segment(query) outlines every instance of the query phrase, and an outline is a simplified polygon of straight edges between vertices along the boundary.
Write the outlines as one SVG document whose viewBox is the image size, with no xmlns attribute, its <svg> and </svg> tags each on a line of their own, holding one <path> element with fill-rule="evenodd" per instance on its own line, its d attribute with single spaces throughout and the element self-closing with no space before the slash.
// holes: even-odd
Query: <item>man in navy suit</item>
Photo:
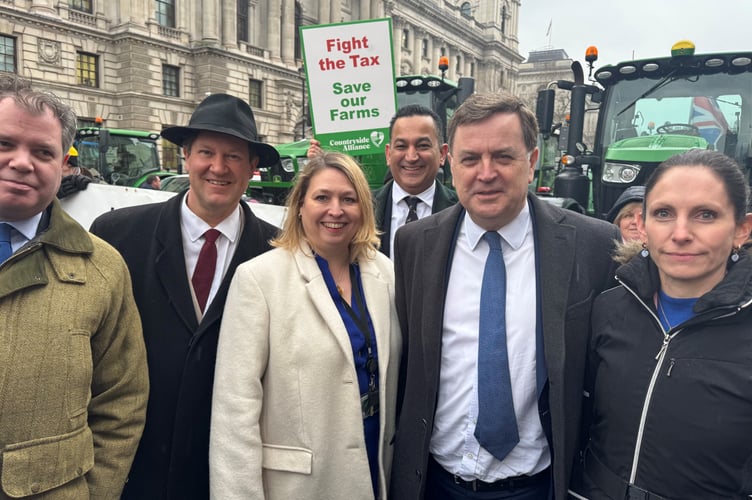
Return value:
<svg viewBox="0 0 752 500">
<path fill-rule="evenodd" d="M 392 178 L 381 187 L 373 192 L 374 206 L 377 229 L 382 232 L 380 250 L 388 256 L 392 255 L 395 231 L 407 222 L 410 216 L 409 199 L 414 198 L 415 219 L 420 219 L 449 207 L 457 203 L 457 194 L 437 180 L 437 176 L 447 157 L 448 145 L 442 139 L 442 125 L 439 116 L 431 110 L 419 105 L 409 105 L 399 109 L 390 122 L 390 140 L 385 151 L 387 164 Z M 308 157 L 322 153 L 318 141 L 312 139 Z"/>
<path fill-rule="evenodd" d="M 129 267 L 136 301 L 141 317 L 147 352 L 151 388 L 144 431 L 122 499 L 205 499 L 209 497 L 208 457 L 210 416 L 214 370 L 219 330 L 226 294 L 234 271 L 239 264 L 270 249 L 269 241 L 278 229 L 256 217 L 241 199 L 255 168 L 273 165 L 280 159 L 274 148 L 258 141 L 256 124 L 250 106 L 239 98 L 225 94 L 213 94 L 202 101 L 191 116 L 188 126 L 166 128 L 161 135 L 183 148 L 190 185 L 189 189 L 165 202 L 120 209 L 101 216 L 92 223 L 91 230 L 119 250 Z M 214 241 L 215 265 L 199 284 L 196 277 L 204 246 Z"/>
<path fill-rule="evenodd" d="M 516 97 L 502 94 L 475 94 L 459 107 L 448 126 L 452 177 L 460 203 L 452 208 L 398 229 L 395 245 L 396 304 L 404 341 L 390 498 L 398 500 L 437 499 L 530 499 L 565 498 L 576 449 L 581 417 L 581 401 L 590 311 L 593 299 L 609 282 L 613 266 L 609 254 L 618 233 L 613 225 L 541 202 L 528 192 L 538 154 L 536 142 L 538 128 L 534 114 Z M 505 338 L 513 406 L 511 429 L 499 431 L 515 435 L 507 452 L 490 451 L 480 444 L 476 424 L 479 420 L 479 359 L 486 356 L 479 352 L 480 309 L 484 265 L 492 247 L 490 240 L 500 241 L 506 275 Z"/>
<path fill-rule="evenodd" d="M 392 179 L 373 193 L 377 227 L 382 231 L 380 250 L 388 256 L 393 255 L 394 237 L 396 230 L 408 221 L 409 213 L 408 198 L 413 197 L 418 198 L 416 209 L 418 220 L 454 205 L 457 201 L 456 193 L 438 181 L 437 176 L 447 157 L 448 145 L 442 141 L 441 122 L 437 114 L 429 109 L 418 105 L 408 105 L 398 110 L 390 122 L 390 141 L 386 146 L 386 157 Z"/>
</svg>

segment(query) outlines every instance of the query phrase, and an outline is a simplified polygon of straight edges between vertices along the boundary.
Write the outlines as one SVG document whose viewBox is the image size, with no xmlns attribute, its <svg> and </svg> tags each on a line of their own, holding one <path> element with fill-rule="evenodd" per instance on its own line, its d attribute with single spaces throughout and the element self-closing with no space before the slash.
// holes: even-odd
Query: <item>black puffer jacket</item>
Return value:
<svg viewBox="0 0 752 500">
<path fill-rule="evenodd" d="M 601 293 L 594 304 L 589 372 L 586 382 L 586 391 L 592 411 L 587 450 L 584 455 L 583 496 L 592 499 L 612 498 L 625 499 L 628 492 L 636 495 L 629 498 L 712 499 L 744 497 L 752 492 L 752 258 L 745 254 L 729 270 L 722 282 L 698 300 L 694 308 L 696 316 L 664 333 L 657 316 L 654 299 L 659 287 L 658 270 L 649 258 L 636 257 L 616 271 L 620 286 Z M 651 492 L 654 496 L 644 496 L 640 489 Z"/>
</svg>

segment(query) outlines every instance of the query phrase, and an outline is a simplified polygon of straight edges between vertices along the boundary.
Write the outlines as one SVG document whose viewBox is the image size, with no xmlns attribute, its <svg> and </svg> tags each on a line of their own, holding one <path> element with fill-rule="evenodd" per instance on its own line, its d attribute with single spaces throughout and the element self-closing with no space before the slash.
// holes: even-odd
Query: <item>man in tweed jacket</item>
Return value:
<svg viewBox="0 0 752 500">
<path fill-rule="evenodd" d="M 0 227 L 2 235 L 10 228 L 9 242 L 0 235 L 0 435 L 0 498 L 89 499 L 119 499 L 144 426 L 148 386 L 145 349 L 128 271 L 120 254 L 100 239 L 89 234 L 62 210 L 55 196 L 61 181 L 64 156 L 72 141 L 76 122 L 73 111 L 53 96 L 32 90 L 27 82 L 12 75 L 0 78 Z"/>
</svg>

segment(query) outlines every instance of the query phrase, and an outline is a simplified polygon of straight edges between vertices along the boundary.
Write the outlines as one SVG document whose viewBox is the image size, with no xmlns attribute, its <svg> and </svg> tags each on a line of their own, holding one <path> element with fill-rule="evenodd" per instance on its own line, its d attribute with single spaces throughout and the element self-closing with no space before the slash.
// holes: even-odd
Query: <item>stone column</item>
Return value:
<svg viewBox="0 0 752 500">
<path fill-rule="evenodd" d="M 422 42 L 424 34 L 421 30 L 414 29 L 412 30 L 413 40 L 413 56 L 412 60 L 413 68 L 412 74 L 421 74 L 421 62 Z"/>
<path fill-rule="evenodd" d="M 222 45 L 226 48 L 237 48 L 237 0 L 221 0 L 222 4 Z"/>
<path fill-rule="evenodd" d="M 259 0 L 250 0 L 249 7 L 249 39 L 248 44 L 256 46 L 265 46 L 265 39 L 260 34 L 265 32 L 260 29 L 261 21 L 261 14 L 262 10 L 259 6 Z"/>
<path fill-rule="evenodd" d="M 427 61 L 425 64 L 429 69 L 428 74 L 435 74 L 437 71 L 437 60 L 434 56 L 434 41 L 433 37 L 429 34 L 427 34 L 426 37 L 428 41 L 426 56 Z"/>
<path fill-rule="evenodd" d="M 270 51 L 271 57 L 273 59 L 280 59 L 280 44 L 281 40 L 280 35 L 280 25 L 281 11 L 280 0 L 269 0 L 269 7 L 268 18 L 272 21 L 267 24 L 267 47 Z"/>
<path fill-rule="evenodd" d="M 155 5 L 153 0 L 133 0 L 132 2 L 134 11 L 138 17 L 131 20 L 142 26 L 146 27 L 146 20 L 155 18 Z M 187 22 L 183 17 L 186 14 L 180 12 L 181 9 L 177 9 L 175 13 L 175 28 L 181 28 L 185 29 Z M 124 8 L 122 4 L 129 2 L 117 2 L 120 8 Z M 104 0 L 104 4 L 111 3 L 107 0 Z"/>
<path fill-rule="evenodd" d="M 330 5 L 330 23 L 338 23 L 342 21 L 342 0 L 331 0 Z"/>
<path fill-rule="evenodd" d="M 53 0 L 32 0 L 31 8 L 30 12 L 34 14 L 39 13 L 49 16 L 53 16 L 58 17 L 55 9 L 53 5 Z"/>
<path fill-rule="evenodd" d="M 328 24 L 330 21 L 330 0 L 319 0 L 318 16 L 319 24 Z"/>
<path fill-rule="evenodd" d="M 383 0 L 370 0 L 370 15 L 369 19 L 375 19 L 383 17 L 384 13 L 383 12 Z"/>
<path fill-rule="evenodd" d="M 370 4 L 370 0 L 361 0 L 359 1 L 360 19 L 363 20 L 370 19 L 371 15 Z"/>
<path fill-rule="evenodd" d="M 432 60 L 433 67 L 432 68 L 432 74 L 436 74 L 436 75 L 440 76 L 439 63 L 441 56 L 442 56 L 441 51 L 441 40 L 435 40 L 432 53 L 433 53 Z"/>
<path fill-rule="evenodd" d="M 295 25 L 295 4 L 294 0 L 282 0 L 281 33 L 281 41 L 282 45 L 281 50 L 282 60 L 290 65 L 294 65 L 295 61 L 294 47 Z"/>
<path fill-rule="evenodd" d="M 392 29 L 393 29 L 393 33 L 392 37 L 393 41 L 393 53 L 395 69 L 395 75 L 401 75 L 402 51 L 402 25 L 401 21 L 397 18 L 393 18 Z"/>
<path fill-rule="evenodd" d="M 200 39 L 205 42 L 219 41 L 219 6 L 217 0 L 203 0 L 202 4 L 201 19 L 201 25 L 202 31 Z"/>
</svg>

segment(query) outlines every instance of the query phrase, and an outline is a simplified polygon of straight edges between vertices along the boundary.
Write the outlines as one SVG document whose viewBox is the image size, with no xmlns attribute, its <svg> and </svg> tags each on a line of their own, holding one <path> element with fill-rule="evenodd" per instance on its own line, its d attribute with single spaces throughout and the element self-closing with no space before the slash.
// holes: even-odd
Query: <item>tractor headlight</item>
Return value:
<svg viewBox="0 0 752 500">
<path fill-rule="evenodd" d="M 605 182 L 626 184 L 634 182 L 641 168 L 639 165 L 605 162 L 602 176 L 602 180 Z"/>
</svg>

